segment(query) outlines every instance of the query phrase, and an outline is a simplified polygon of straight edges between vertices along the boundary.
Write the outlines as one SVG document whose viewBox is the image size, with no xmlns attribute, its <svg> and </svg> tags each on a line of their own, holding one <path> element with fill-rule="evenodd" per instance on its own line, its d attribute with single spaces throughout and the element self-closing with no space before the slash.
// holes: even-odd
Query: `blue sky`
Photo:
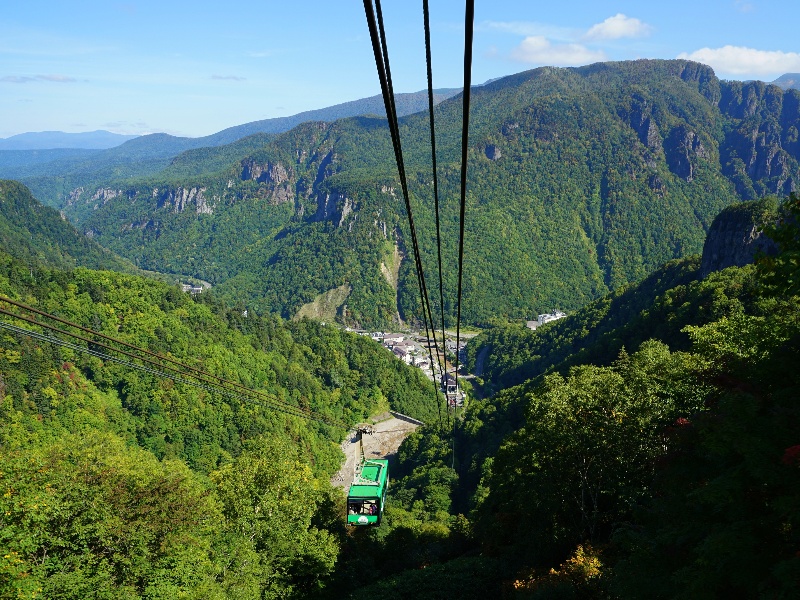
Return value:
<svg viewBox="0 0 800 600">
<path fill-rule="evenodd" d="M 361 0 L 261 1 L 240 3 L 169 0 L 27 0 L 6 2 L 0 14 L 0 138 L 28 131 L 58 130 L 72 132 L 104 129 L 119 133 L 138 134 L 162 131 L 176 135 L 201 136 L 246 122 L 292 114 L 377 94 L 379 89 Z M 473 83 L 544 65 L 573 66 L 604 60 L 685 57 L 710 64 L 721 78 L 772 80 L 786 72 L 800 72 L 800 2 L 794 0 L 673 0 L 666 2 L 585 0 L 476 0 Z M 418 91 L 426 87 L 421 1 L 383 0 L 395 91 Z M 431 0 L 435 87 L 461 86 L 463 53 L 463 3 L 449 0 Z"/>
</svg>

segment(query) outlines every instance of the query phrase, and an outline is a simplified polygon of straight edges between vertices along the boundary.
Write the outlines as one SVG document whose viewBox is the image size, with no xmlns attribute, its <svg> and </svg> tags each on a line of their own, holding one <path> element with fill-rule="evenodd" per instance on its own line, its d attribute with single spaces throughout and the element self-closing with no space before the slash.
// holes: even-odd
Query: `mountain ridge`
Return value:
<svg viewBox="0 0 800 600">
<path fill-rule="evenodd" d="M 48 155 L 32 154 L 33 148 L 3 149 L 2 139 L 0 143 L 0 177 L 15 178 L 36 178 L 47 177 L 55 171 L 61 179 L 95 170 L 100 173 L 99 177 L 108 177 L 108 169 L 117 169 L 117 176 L 123 175 L 122 168 L 125 176 L 138 176 L 151 174 L 167 166 L 170 158 L 177 157 L 180 153 L 201 148 L 227 145 L 249 136 L 261 133 L 271 134 L 284 132 L 306 121 L 332 121 L 342 118 L 372 113 L 381 115 L 385 114 L 382 97 L 378 95 L 299 113 L 295 115 L 261 120 L 231 127 L 207 136 L 195 137 L 184 137 L 161 133 L 156 133 L 134 136 L 123 143 L 94 154 L 54 155 L 52 161 L 46 159 Z M 427 109 L 427 91 L 410 93 L 399 93 L 395 95 L 398 113 L 401 116 Z M 443 88 L 434 90 L 434 104 L 438 103 L 460 92 L 458 88 Z M 37 195 L 47 204 L 56 206 L 57 202 L 39 187 Z M 132 161 L 148 163 L 144 168 L 136 168 Z M 36 138 L 40 133 L 18 135 Z M 84 134 L 64 134 L 78 136 Z"/>
<path fill-rule="evenodd" d="M 772 82 L 771 83 L 778 86 L 785 90 L 790 89 L 800 89 L 800 73 L 786 73 L 779 77 Z"/>
<path fill-rule="evenodd" d="M 800 125 L 800 94 L 758 82 L 721 82 L 709 67 L 689 61 L 640 61 L 561 69 L 544 66 L 477 87 L 473 92 L 466 254 L 474 259 L 465 265 L 466 317 L 474 324 L 496 317 L 520 318 L 546 310 L 577 308 L 671 259 L 701 251 L 706 232 L 717 212 L 732 202 L 793 190 L 800 179 L 800 148 L 791 131 Z M 402 261 L 397 291 L 385 280 L 380 265 L 396 251 L 407 257 L 407 228 L 384 118 L 356 117 L 330 123 L 310 122 L 279 135 L 219 172 L 109 185 L 73 193 L 63 210 L 97 239 L 157 270 L 185 272 L 215 283 L 219 292 L 254 303 L 253 309 L 278 311 L 286 318 L 315 297 L 348 283 L 353 291 L 346 304 L 351 325 L 381 325 L 374 315 L 417 315 L 416 280 L 408 260 Z M 434 264 L 435 249 L 425 113 L 401 119 L 406 167 L 425 264 Z M 455 206 L 448 198 L 457 197 L 461 104 L 453 97 L 436 107 L 445 260 L 455 259 Z M 445 289 L 455 288 L 453 272 L 445 272 Z M 187 232 L 198 250 L 186 253 Z"/>
<path fill-rule="evenodd" d="M 137 274 L 138 270 L 128 261 L 114 254 L 80 233 L 55 210 L 38 202 L 23 185 L 15 181 L 0 180 L 0 247 L 6 252 L 35 264 L 64 269 L 80 266 L 97 269 L 105 269 Z"/>
<path fill-rule="evenodd" d="M 25 132 L 5 138 L 0 138 L 0 150 L 41 150 L 64 149 L 88 149 L 99 150 L 113 148 L 139 136 L 118 134 L 103 130 L 97 130 L 89 132 L 70 133 L 59 131 Z"/>
</svg>

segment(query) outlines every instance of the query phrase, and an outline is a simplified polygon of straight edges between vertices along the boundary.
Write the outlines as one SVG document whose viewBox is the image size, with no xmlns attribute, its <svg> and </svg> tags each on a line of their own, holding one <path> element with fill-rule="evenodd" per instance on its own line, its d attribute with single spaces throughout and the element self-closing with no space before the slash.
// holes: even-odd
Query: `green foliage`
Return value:
<svg viewBox="0 0 800 600">
<path fill-rule="evenodd" d="M 503 567 L 490 559 L 474 557 L 458 558 L 445 564 L 435 564 L 422 569 L 408 571 L 370 586 L 362 588 L 347 596 L 341 596 L 355 600 L 359 600 L 378 597 L 388 600 L 399 600 L 409 598 L 425 598 L 435 600 L 446 600 L 454 598 L 469 600 L 480 600 L 498 593 L 499 589 L 496 581 L 498 569 Z"/>
<path fill-rule="evenodd" d="M 446 563 L 462 530 L 461 546 L 501 559 L 506 569 L 497 572 L 485 589 L 488 595 L 504 588 L 513 597 L 623 597 L 628 598 L 729 597 L 793 597 L 798 585 L 797 538 L 800 490 L 797 486 L 799 413 L 796 408 L 800 303 L 790 290 L 773 284 L 795 276 L 791 253 L 797 230 L 796 219 L 787 218 L 771 231 L 785 252 L 755 267 L 733 267 L 697 281 L 697 261 L 673 264 L 655 274 L 646 285 L 626 290 L 535 333 L 501 327 L 483 337 L 496 345 L 490 352 L 519 351 L 523 361 L 537 337 L 568 340 L 593 344 L 553 372 L 473 403 L 456 429 L 456 471 L 449 481 L 439 476 L 449 459 L 437 431 L 409 438 L 400 452 L 400 479 L 393 492 L 398 524 L 416 524 L 404 554 Z M 435 517 L 449 528 L 444 539 L 425 538 L 418 527 L 442 498 L 450 501 L 450 516 Z M 620 351 L 612 365 L 601 351 L 603 338 L 620 340 L 637 352 Z M 650 333 L 685 351 L 673 351 L 658 340 L 630 343 Z M 456 513 L 471 509 L 466 529 L 455 528 Z M 602 553 L 583 552 L 588 542 Z"/>
<path fill-rule="evenodd" d="M 800 125 L 798 92 L 776 95 L 775 88 L 719 81 L 708 67 L 678 60 L 611 63 L 577 69 L 538 68 L 476 88 L 472 102 L 462 318 L 477 325 L 498 317 L 517 320 L 551 309 L 575 310 L 608 292 L 644 277 L 666 261 L 699 252 L 712 218 L 731 202 L 772 193 L 782 193 L 790 178 L 800 178 L 800 148 L 789 132 Z M 91 176 L 63 208 L 72 220 L 102 243 L 146 269 L 190 275 L 214 283 L 227 300 L 288 317 L 318 295 L 348 283 L 353 291 L 337 319 L 344 323 L 380 327 L 400 317 L 411 323 L 421 318 L 405 214 L 385 119 L 359 116 L 330 123 L 305 123 L 270 140 L 252 137 L 225 148 L 193 150 L 159 173 L 129 178 Z M 422 260 L 429 279 L 436 278 L 436 243 L 426 114 L 405 116 L 400 127 Z M 461 106 L 455 99 L 440 103 L 436 108 L 444 265 L 457 264 Z M 383 258 L 396 247 L 404 255 L 396 290 L 386 281 Z M 443 274 L 446 297 L 455 298 L 457 272 L 448 267 Z M 754 148 L 747 135 L 757 129 L 770 141 Z M 442 309 L 451 324 L 456 306 L 450 299 Z M 95 197 L 101 187 L 118 194 L 115 198 Z M 767 164 L 777 156 L 783 166 L 779 174 Z M 439 313 L 438 298 L 432 298 L 434 313 Z"/>
<path fill-rule="evenodd" d="M 340 466 L 340 430 L 280 413 L 268 406 L 210 392 L 6 331 L 0 337 L 0 544 L 4 549 L 0 572 L 0 596 L 62 598 L 305 597 L 320 590 L 335 565 L 339 552 L 341 498 L 324 483 Z M 81 269 L 68 272 L 27 265 L 0 253 L 0 293 L 270 395 L 286 403 L 353 424 L 388 406 L 425 418 L 430 414 L 430 382 L 370 339 L 310 321 L 287 323 L 272 317 L 245 316 L 241 308 L 229 308 L 206 293 L 194 298 L 162 283 L 130 275 Z"/>
<path fill-rule="evenodd" d="M 313 527 L 311 521 L 322 498 L 319 482 L 314 479 L 308 465 L 300 462 L 289 447 L 272 443 L 262 444 L 255 449 L 242 454 L 232 463 L 211 475 L 226 521 L 216 552 L 223 563 L 222 569 L 229 579 L 224 593 L 228 597 L 284 598 L 289 596 L 306 597 L 311 591 L 322 587 L 323 579 L 333 569 L 339 549 L 331 533 Z"/>
<path fill-rule="evenodd" d="M 471 341 L 467 348 L 467 368 L 476 369 L 480 356 L 482 368 L 481 374 L 490 389 L 503 389 L 536 377 L 556 367 L 563 370 L 570 365 L 589 364 L 608 365 L 623 348 L 636 348 L 651 336 L 673 345 L 688 349 L 688 339 L 679 332 L 684 325 L 722 314 L 724 299 L 731 295 L 737 298 L 742 295 L 742 273 L 732 271 L 724 275 L 715 275 L 706 282 L 698 282 L 699 256 L 677 261 L 671 261 L 637 284 L 626 286 L 591 303 L 565 318 L 538 328 L 535 332 L 521 326 L 503 326 L 490 329 Z"/>
<path fill-rule="evenodd" d="M 0 180 L 0 245 L 3 250 L 26 262 L 47 264 L 59 268 L 71 268 L 77 266 L 111 269 L 126 272 L 135 272 L 135 267 L 127 261 L 118 257 L 80 234 L 70 225 L 64 221 L 56 210 L 43 206 L 32 197 L 28 189 L 14 181 Z"/>
<path fill-rule="evenodd" d="M 90 434 L 64 436 L 60 441 L 38 448 L 6 452 L 0 455 L 2 527 L 0 531 L 0 543 L 8 555 L 5 560 L 16 563 L 12 572 L 5 569 L 0 584 L 4 597 L 89 598 L 171 598 L 193 592 L 222 598 L 215 579 L 216 571 L 210 551 L 210 538 L 215 528 L 221 525 L 219 509 L 203 483 L 182 463 L 173 461 L 159 462 L 147 451 L 129 447 L 112 435 Z"/>
<path fill-rule="evenodd" d="M 497 549 L 511 545 L 518 560 L 523 555 L 534 561 L 553 559 L 584 539 L 595 542 L 607 539 L 613 524 L 627 517 L 634 506 L 646 496 L 654 459 L 662 453 L 662 428 L 680 415 L 700 408 L 705 395 L 686 372 L 691 358 L 680 353 L 672 354 L 662 343 L 649 342 L 633 355 L 622 355 L 612 367 L 575 367 L 566 379 L 556 374 L 545 377 L 540 387 L 528 396 L 527 424 L 508 438 L 493 461 L 492 473 L 487 484 L 490 490 L 480 507 L 482 538 Z M 526 536 L 517 535 L 520 530 L 528 532 Z"/>
<path fill-rule="evenodd" d="M 615 584 L 620 594 L 630 598 L 674 598 L 719 596 L 791 598 L 796 592 L 800 565 L 796 554 L 800 509 L 797 476 L 797 443 L 800 420 L 796 400 L 798 388 L 798 298 L 765 301 L 757 315 L 739 314 L 690 331 L 705 362 L 705 377 L 714 384 L 714 402 L 709 411 L 680 423 L 671 432 L 671 451 L 654 484 L 652 501 L 637 512 L 636 526 L 622 528 L 614 538 L 625 552 L 619 565 Z"/>
<path fill-rule="evenodd" d="M 338 430 L 144 373 L 11 333 L 0 335 L 0 595 L 11 597 L 98 598 L 239 597 L 582 597 L 792 597 L 797 588 L 800 515 L 798 378 L 800 303 L 796 295 L 797 198 L 790 200 L 786 218 L 771 231 L 783 253 L 754 267 L 727 269 L 700 280 L 696 258 L 670 262 L 636 286 L 620 287 L 664 260 L 697 248 L 713 213 L 738 195 L 774 193 L 777 179 L 757 176 L 760 153 L 739 143 L 746 131 L 794 124 L 796 98 L 751 84 L 721 84 L 706 67 L 683 61 L 643 61 L 566 70 L 540 69 L 477 90 L 470 206 L 473 262 L 465 272 L 474 323 L 519 316 L 553 301 L 583 303 L 612 287 L 618 291 L 533 334 L 510 326 L 489 331 L 469 354 L 497 395 L 473 401 L 452 428 L 428 427 L 408 438 L 398 453 L 383 526 L 343 532 L 340 497 L 322 482 L 339 468 Z M 231 305 L 134 276 L 77 269 L 67 272 L 24 263 L 0 253 L 0 292 L 271 395 L 291 405 L 353 423 L 388 405 L 434 423 L 429 383 L 368 340 L 322 324 L 243 312 L 249 305 L 288 316 L 318 293 L 347 284 L 354 288 L 338 318 L 346 322 L 375 324 L 394 318 L 395 293 L 379 268 L 407 238 L 381 119 L 360 118 L 329 125 L 306 124 L 243 157 L 268 175 L 244 178 L 242 161 L 203 181 L 215 213 L 178 210 L 192 168 L 178 160 L 163 197 L 151 192 L 155 180 L 134 182 L 108 209 L 82 208 L 100 237 L 178 271 L 211 275 Z M 402 124 L 426 263 L 434 251 L 421 115 Z M 445 231 L 454 231 L 457 105 L 441 105 Z M 396 295 L 403 317 L 415 319 L 414 276 L 404 259 Z M 237 156 L 234 148 L 198 154 L 216 168 Z M 796 149 L 787 137 L 781 163 L 796 170 Z M 214 249 L 216 263 L 197 256 Z M 503 151 L 488 158 L 488 143 Z"/>
<path fill-rule="evenodd" d="M 781 207 L 781 213 L 780 222 L 766 228 L 765 234 L 775 241 L 779 247 L 780 253 L 775 256 L 766 255 L 759 257 L 757 263 L 759 275 L 766 289 L 773 294 L 783 294 L 796 295 L 800 293 L 800 237 L 797 226 L 800 215 L 800 195 L 793 193 Z"/>
</svg>

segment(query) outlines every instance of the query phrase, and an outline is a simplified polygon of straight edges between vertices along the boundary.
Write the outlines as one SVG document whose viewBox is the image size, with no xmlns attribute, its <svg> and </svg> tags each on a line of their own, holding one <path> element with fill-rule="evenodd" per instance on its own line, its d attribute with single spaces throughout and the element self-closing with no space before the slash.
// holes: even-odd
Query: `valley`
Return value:
<svg viewBox="0 0 800 600">
<path fill-rule="evenodd" d="M 719 81 L 708 67 L 685 61 L 634 61 L 574 69 L 538 69 L 475 87 L 466 246 L 465 323 L 480 325 L 494 318 L 523 319 L 557 305 L 570 311 L 643 276 L 665 261 L 698 252 L 713 217 L 730 203 L 794 191 L 800 176 L 800 149 L 792 134 L 800 125 L 798 92 L 764 84 Z M 57 207 L 84 233 L 143 269 L 187 275 L 211 282 L 219 296 L 254 311 L 276 313 L 287 319 L 300 314 L 322 314 L 347 326 L 376 329 L 400 322 L 419 322 L 415 276 L 409 266 L 407 223 L 401 206 L 383 119 L 354 117 L 332 122 L 307 122 L 283 133 L 261 133 L 224 145 L 188 151 L 147 174 L 134 172 L 142 162 L 127 162 L 133 170 L 125 175 L 88 163 L 75 176 L 43 171 L 24 178 L 38 197 Z M 430 173 L 425 171 L 424 115 L 403 117 L 414 211 L 421 233 L 423 262 L 436 274 Z M 460 108 L 456 97 L 438 103 L 444 264 L 454 262 L 455 129 Z M 442 273 L 448 298 L 454 291 L 454 274 Z M 114 149 L 120 157 L 129 155 L 138 139 Z M 453 319 L 453 305 L 444 310 Z"/>
<path fill-rule="evenodd" d="M 602 62 L 582 67 L 541 67 L 493 80 L 472 90 L 462 306 L 457 301 L 460 90 L 439 90 L 436 106 L 440 214 L 436 217 L 424 96 L 403 94 L 400 125 L 415 226 L 440 348 L 426 334 L 406 212 L 382 106 L 375 98 L 231 128 L 201 139 L 146 134 L 109 149 L 0 150 L 0 225 L 0 598 L 246 599 L 545 598 L 639 599 L 793 597 L 800 584 L 800 405 L 800 289 L 797 257 L 800 250 L 800 94 L 790 73 L 776 82 L 721 80 L 706 64 L 679 59 Z M 367 422 L 375 432 L 364 436 L 365 458 L 389 458 L 390 486 L 380 527 L 346 526 L 346 495 L 358 459 L 354 428 Z M 437 353 L 449 372 L 460 363 L 458 383 L 443 374 Z"/>
</svg>

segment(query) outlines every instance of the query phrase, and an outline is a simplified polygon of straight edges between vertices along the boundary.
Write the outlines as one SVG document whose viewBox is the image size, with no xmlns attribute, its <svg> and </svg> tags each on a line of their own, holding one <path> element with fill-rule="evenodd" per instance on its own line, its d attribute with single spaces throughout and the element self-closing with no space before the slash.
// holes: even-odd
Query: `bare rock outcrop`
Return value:
<svg viewBox="0 0 800 600">
<path fill-rule="evenodd" d="M 665 142 L 664 147 L 668 166 L 673 173 L 688 182 L 692 182 L 697 164 L 701 159 L 707 160 L 710 155 L 699 136 L 686 125 L 681 125 L 672 129 Z"/>
<path fill-rule="evenodd" d="M 339 227 L 343 225 L 347 217 L 354 212 L 356 207 L 354 201 L 344 194 L 337 192 L 330 192 L 318 195 L 318 208 L 312 220 L 317 221 L 330 220 L 336 222 Z"/>
<path fill-rule="evenodd" d="M 625 118 L 632 129 L 636 132 L 639 139 L 648 149 L 655 153 L 662 149 L 662 140 L 659 128 L 652 115 L 652 103 L 646 98 L 640 94 L 633 94 L 630 109 L 627 113 L 620 115 Z"/>
<path fill-rule="evenodd" d="M 204 195 L 208 188 L 202 187 L 192 187 L 190 188 L 182 187 L 176 188 L 165 188 L 161 190 L 154 188 L 152 194 L 153 198 L 157 199 L 157 204 L 159 208 L 164 207 L 171 208 L 172 212 L 180 213 L 186 210 L 189 206 L 194 205 L 195 209 L 198 214 L 213 214 L 216 203 L 219 199 L 215 196 L 210 200 Z"/>
<path fill-rule="evenodd" d="M 268 161 L 264 164 L 251 159 L 246 159 L 241 162 L 242 171 L 241 169 L 241 180 L 252 180 L 261 183 L 265 183 L 278 185 L 290 179 L 291 173 L 283 164 L 279 162 L 273 163 Z"/>
<path fill-rule="evenodd" d="M 486 157 L 490 160 L 495 161 L 499 160 L 502 156 L 500 149 L 494 144 L 488 144 L 485 149 L 485 153 Z"/>
</svg>

